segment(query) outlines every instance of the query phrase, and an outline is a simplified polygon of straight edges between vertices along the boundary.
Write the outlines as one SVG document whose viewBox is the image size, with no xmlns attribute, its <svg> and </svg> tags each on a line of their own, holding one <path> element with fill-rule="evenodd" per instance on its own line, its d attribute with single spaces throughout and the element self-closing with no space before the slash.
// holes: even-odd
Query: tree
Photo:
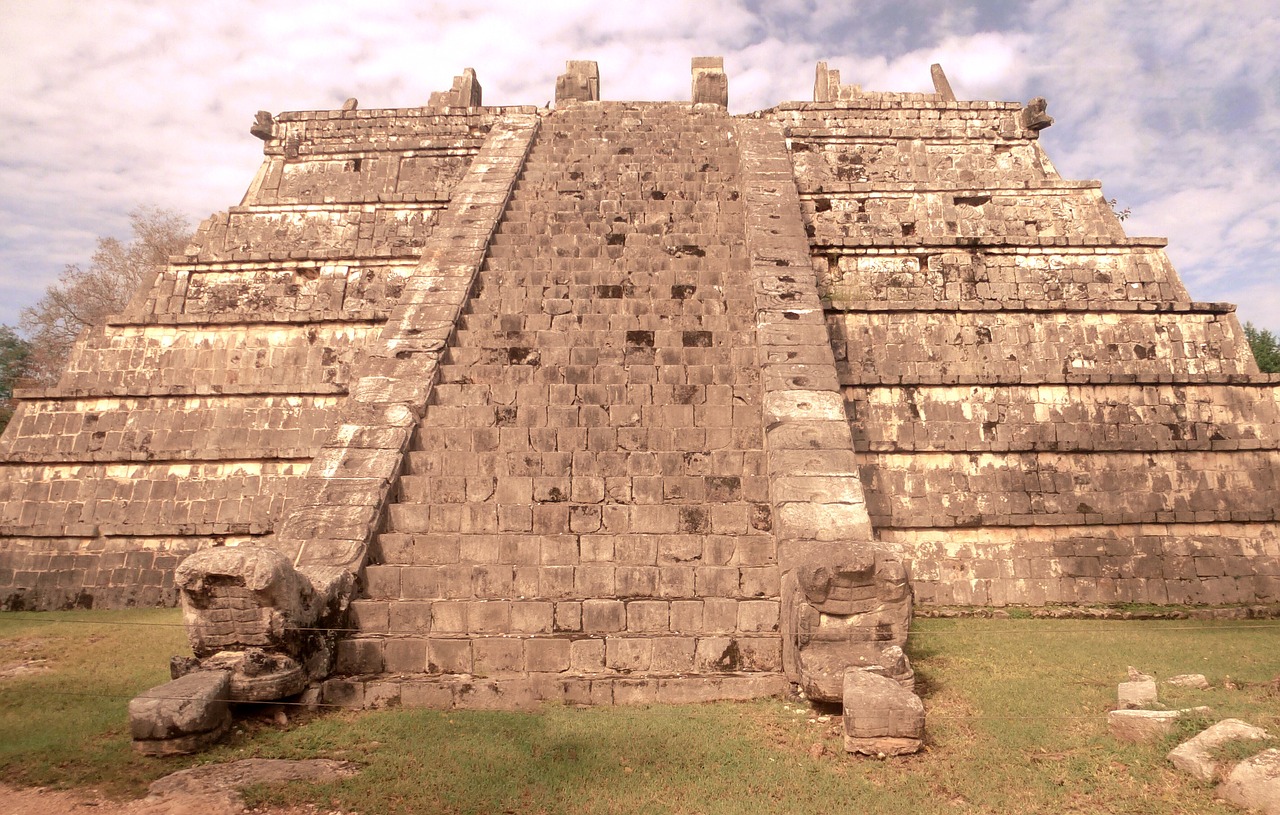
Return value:
<svg viewBox="0 0 1280 815">
<path fill-rule="evenodd" d="M 17 381 L 26 375 L 30 354 L 30 344 L 21 338 L 10 326 L 0 324 L 0 433 L 4 430 L 12 415 L 12 391 Z"/>
<path fill-rule="evenodd" d="M 30 338 L 29 376 L 46 383 L 53 383 L 62 371 L 74 342 L 84 329 L 104 325 L 107 319 L 121 312 L 138 286 L 147 284 L 154 272 L 166 266 L 169 255 L 181 254 L 190 239 L 191 231 L 187 220 L 172 210 L 141 206 L 130 213 L 132 236 L 126 243 L 112 237 L 98 237 L 96 249 L 87 268 L 72 264 L 65 267 L 58 280 L 35 305 L 21 311 L 21 326 Z"/>
<path fill-rule="evenodd" d="M 1268 330 L 1255 328 L 1251 322 L 1246 322 L 1243 328 L 1244 332 L 1261 372 L 1266 373 L 1280 373 L 1280 341 Z"/>
</svg>

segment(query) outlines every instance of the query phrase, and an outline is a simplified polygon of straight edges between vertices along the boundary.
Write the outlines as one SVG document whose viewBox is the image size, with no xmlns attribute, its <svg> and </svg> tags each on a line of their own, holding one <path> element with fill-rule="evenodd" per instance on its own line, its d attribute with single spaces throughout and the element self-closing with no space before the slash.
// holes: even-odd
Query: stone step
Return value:
<svg viewBox="0 0 1280 815">
<path fill-rule="evenodd" d="M 622 565 L 600 561 L 568 565 L 525 565 L 461 563 L 431 566 L 369 566 L 367 601 L 388 604 L 475 603 L 508 604 L 511 610 L 484 607 L 485 614 L 532 613 L 532 605 L 614 601 L 643 602 L 652 604 L 629 611 L 631 621 L 640 613 L 653 617 L 651 630 L 666 630 L 671 623 L 657 620 L 662 615 L 693 613 L 683 602 L 705 600 L 772 603 L 772 612 L 765 606 L 747 608 L 744 613 L 776 615 L 778 578 L 775 567 L 646 566 Z M 377 633 L 380 616 L 374 616 L 363 630 Z M 473 630 L 465 627 L 444 629 L 455 635 Z M 437 613 L 462 613 L 444 604 Z M 409 608 L 396 613 L 411 613 Z"/>
<path fill-rule="evenodd" d="M 726 505 L 742 501 L 758 503 L 768 500 L 762 476 L 725 475 L 743 472 L 743 456 L 727 455 L 718 472 L 709 464 L 686 465 L 677 453 L 646 455 L 605 450 L 558 454 L 566 458 L 572 455 L 580 469 L 610 473 L 606 476 L 580 475 L 576 477 L 522 476 L 401 475 L 397 515 L 388 519 L 388 531 L 410 533 L 424 532 L 430 521 L 422 515 L 437 505 L 475 504 L 491 501 L 503 506 L 567 503 L 571 506 L 598 504 L 605 499 L 609 487 L 604 478 L 614 479 L 615 493 L 638 505 L 669 503 L 700 503 L 708 499 Z M 462 433 L 466 430 L 449 428 L 441 432 Z M 666 468 L 671 471 L 661 475 L 652 472 Z M 703 474 L 689 474 L 694 467 Z"/>
<path fill-rule="evenodd" d="M 567 633 L 557 635 L 495 634 L 491 636 L 355 636 L 339 641 L 335 672 L 354 676 L 385 673 L 400 674 L 505 676 L 533 674 L 624 677 L 633 672 L 643 673 L 647 678 L 688 674 L 752 672 L 776 673 L 781 671 L 781 640 L 776 633 L 737 633 L 694 635 L 622 635 Z"/>
<path fill-rule="evenodd" d="M 613 563 L 631 566 L 714 568 L 771 568 L 776 561 L 776 548 L 770 534 L 754 530 L 733 536 L 684 532 L 658 535 L 634 534 L 623 537 L 605 533 L 592 535 L 508 533 L 489 535 L 471 535 L 458 533 L 412 534 L 385 532 L 378 535 L 371 550 L 372 568 L 392 569 L 410 566 L 473 565 L 506 565 L 550 567 Z M 378 572 L 384 580 L 377 592 L 384 600 L 402 596 L 395 587 L 403 585 L 404 572 Z M 753 581 L 747 594 L 756 595 L 763 590 Z"/>
<path fill-rule="evenodd" d="M 328 679 L 323 686 L 322 703 L 355 708 L 397 706 L 409 708 L 510 710 L 530 709 L 544 702 L 579 705 L 691 704 L 719 700 L 743 700 L 783 695 L 790 690 L 789 682 L 781 673 L 727 671 L 695 675 L 633 677 L 617 674 L 526 673 L 483 677 L 472 675 L 442 674 L 371 675 Z"/>
<path fill-rule="evenodd" d="M 400 503 L 389 505 L 386 531 L 391 532 L 416 533 L 461 533 L 485 535 L 501 532 L 531 532 L 537 535 L 607 531 L 612 534 L 671 534 L 691 532 L 732 535 L 768 527 L 768 508 L 748 503 L 727 503 L 704 507 L 693 503 L 633 504 L 629 503 L 587 504 L 550 501 L 546 502 L 502 504 L 495 503 L 427 504 Z M 655 491 L 660 482 L 629 479 L 614 484 L 624 499 L 642 489 Z M 536 456 L 514 454 L 515 463 L 528 464 L 538 461 Z M 692 434 L 681 432 L 683 438 Z"/>
<path fill-rule="evenodd" d="M 739 480 L 723 482 L 714 495 L 731 500 L 739 489 L 744 499 L 755 502 L 768 500 L 762 486 L 764 455 L 758 448 L 745 444 L 747 437 L 757 439 L 762 430 L 736 425 L 732 430 L 736 445 L 704 446 L 696 452 L 691 451 L 691 437 L 702 443 L 713 437 L 711 429 L 683 427 L 638 426 L 617 429 L 611 445 L 603 449 L 589 448 L 592 437 L 586 428 L 538 428 L 521 430 L 504 448 L 501 428 L 480 428 L 461 433 L 455 428 L 423 428 L 421 437 L 427 449 L 410 451 L 406 456 L 405 475 L 462 477 L 479 476 L 494 478 L 515 477 L 568 476 L 576 457 L 584 468 L 591 467 L 590 474 L 579 474 L 578 478 L 617 477 L 704 475 Z M 734 404 L 733 408 L 745 420 L 753 408 Z"/>
</svg>

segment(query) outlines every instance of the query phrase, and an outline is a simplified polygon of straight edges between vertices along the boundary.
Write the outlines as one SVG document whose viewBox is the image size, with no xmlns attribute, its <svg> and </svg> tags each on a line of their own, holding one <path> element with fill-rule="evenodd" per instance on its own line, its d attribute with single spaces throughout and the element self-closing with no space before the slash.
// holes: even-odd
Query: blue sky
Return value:
<svg viewBox="0 0 1280 815">
<path fill-rule="evenodd" d="M 332 109 L 354 95 L 363 107 L 419 106 L 464 67 L 476 68 L 488 104 L 544 104 L 566 59 L 597 59 L 604 99 L 688 99 L 691 56 L 724 55 L 734 113 L 811 98 L 814 64 L 822 59 L 868 90 L 929 91 L 929 63 L 941 62 L 960 98 L 1024 101 L 1043 94 L 1057 123 L 1041 135 L 1044 146 L 1065 178 L 1103 180 L 1105 194 L 1134 213 L 1124 224 L 1129 234 L 1167 236 L 1170 255 L 1194 299 L 1237 302 L 1241 318 L 1280 333 L 1280 57 L 1280 15 L 1269 2 L 1046 0 L 1031 2 L 820 2 L 816 0 L 607 3 L 601 0 L 552 2 L 400 2 L 312 4 L 229 0 L 213 3 L 56 0 L 6 0 L 0 7 L 0 136 L 0 322 L 13 324 L 67 263 L 87 262 L 97 235 L 127 236 L 129 209 L 154 204 L 186 213 L 192 222 L 239 202 L 261 158 L 261 143 L 246 132 L 256 110 Z"/>
</svg>

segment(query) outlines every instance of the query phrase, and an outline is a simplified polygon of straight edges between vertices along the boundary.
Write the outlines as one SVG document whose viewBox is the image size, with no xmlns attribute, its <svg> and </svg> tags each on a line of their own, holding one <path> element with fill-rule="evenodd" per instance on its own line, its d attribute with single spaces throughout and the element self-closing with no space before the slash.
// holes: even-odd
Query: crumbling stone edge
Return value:
<svg viewBox="0 0 1280 815">
<path fill-rule="evenodd" d="M 897 551 L 875 540 L 858 474 L 856 456 L 812 265 L 790 158 L 780 126 L 759 118 L 735 121 L 740 148 L 747 251 L 754 290 L 765 431 L 765 447 L 782 594 L 783 667 L 787 677 L 812 700 L 843 705 L 846 750 L 874 755 L 896 755 L 918 751 L 923 739 L 924 709 L 914 691 L 914 673 L 903 651 L 912 615 L 912 592 L 906 569 Z"/>
<path fill-rule="evenodd" d="M 190 556 L 177 568 L 176 579 L 194 659 L 174 661 L 170 668 L 175 679 L 202 673 L 224 677 L 228 690 L 212 692 L 197 681 L 199 693 L 184 695 L 172 682 L 139 696 L 167 702 L 130 705 L 132 730 L 148 739 L 139 749 L 152 755 L 201 749 L 210 740 L 208 720 L 223 721 L 222 714 L 196 715 L 195 707 L 285 698 L 326 677 L 332 668 L 335 646 L 373 539 L 396 484 L 413 433 L 438 378 L 438 364 L 472 289 L 491 237 L 506 206 L 540 125 L 536 114 L 510 114 L 497 121 L 461 181 L 381 333 L 362 355 L 332 434 L 285 500 L 281 524 L 263 546 L 205 549 Z M 183 721 L 200 730 L 186 733 Z"/>
</svg>

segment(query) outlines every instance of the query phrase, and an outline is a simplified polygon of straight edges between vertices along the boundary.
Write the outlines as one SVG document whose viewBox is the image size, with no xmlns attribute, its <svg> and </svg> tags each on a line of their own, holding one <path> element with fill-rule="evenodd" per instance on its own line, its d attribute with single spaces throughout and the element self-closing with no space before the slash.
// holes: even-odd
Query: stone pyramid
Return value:
<svg viewBox="0 0 1280 815">
<path fill-rule="evenodd" d="M 182 596 L 198 658 L 260 650 L 276 661 L 265 691 L 241 672 L 241 696 L 289 693 L 330 674 L 326 694 L 341 702 L 485 706 L 517 698 L 615 702 L 758 696 L 798 683 L 816 698 L 839 699 L 843 670 L 872 665 L 909 684 L 900 652 L 913 606 L 1116 603 L 1256 604 L 1280 601 L 1278 377 L 1259 374 L 1230 305 L 1192 302 L 1156 238 L 1128 238 L 1097 183 L 1062 180 L 1038 144 L 1046 105 L 957 100 L 938 68 L 935 94 L 865 93 L 819 63 L 814 100 L 730 117 L 722 62 L 694 61 L 692 102 L 602 102 L 596 64 L 574 61 L 558 83 L 556 109 L 485 106 L 472 70 L 422 108 L 258 114 L 266 155 L 241 204 L 204 221 L 192 243 L 108 325 L 83 336 L 56 387 L 25 391 L 0 446 L 0 595 L 7 609 L 174 604 Z"/>
</svg>

